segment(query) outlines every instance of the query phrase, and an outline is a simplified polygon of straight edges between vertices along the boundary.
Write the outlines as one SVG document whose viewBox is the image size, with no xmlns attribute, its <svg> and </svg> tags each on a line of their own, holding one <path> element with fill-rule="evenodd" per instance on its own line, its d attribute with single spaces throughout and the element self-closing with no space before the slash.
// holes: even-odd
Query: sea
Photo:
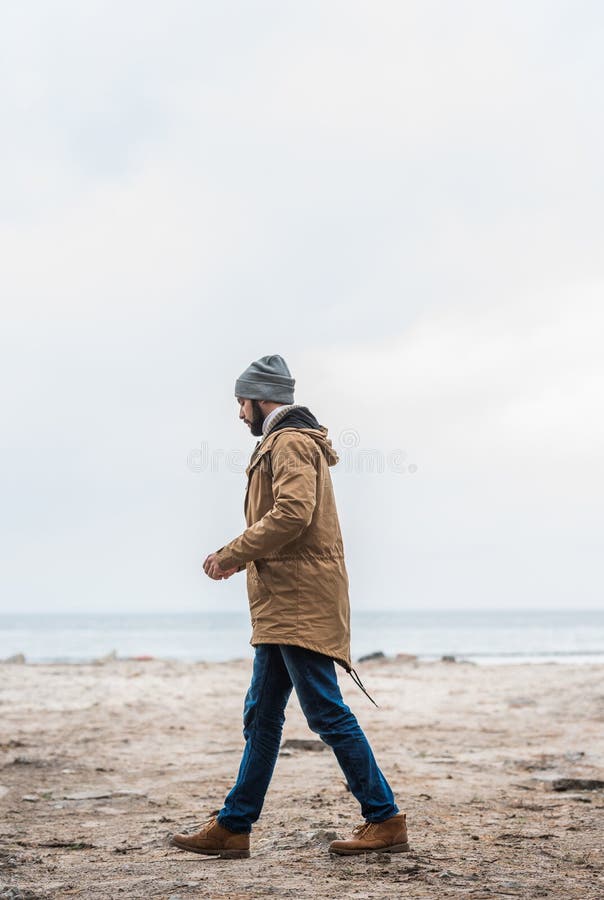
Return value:
<svg viewBox="0 0 604 900">
<path fill-rule="evenodd" d="M 358 609 L 351 612 L 351 646 L 353 660 L 379 651 L 390 657 L 400 653 L 416 655 L 420 660 L 437 660 L 446 656 L 479 664 L 548 663 L 604 663 L 604 610 L 415 610 L 411 609 L 379 610 Z M 145 656 L 186 661 L 225 661 L 236 658 L 252 658 L 255 650 L 249 643 L 251 632 L 248 609 L 241 611 L 213 611 L 137 614 L 116 613 L 0 615 L 0 661 L 16 654 L 24 654 L 28 663 L 67 663 L 88 662 L 112 654 L 120 658 Z"/>
</svg>

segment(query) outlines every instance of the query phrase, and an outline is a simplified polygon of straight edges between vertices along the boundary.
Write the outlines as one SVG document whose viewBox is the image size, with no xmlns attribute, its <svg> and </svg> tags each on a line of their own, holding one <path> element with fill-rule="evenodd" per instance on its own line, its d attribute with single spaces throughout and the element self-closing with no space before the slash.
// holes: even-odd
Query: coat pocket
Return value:
<svg viewBox="0 0 604 900">
<path fill-rule="evenodd" d="M 267 597 L 271 602 L 273 609 L 280 614 L 292 611 L 297 608 L 299 589 L 298 560 L 294 558 L 286 559 L 271 558 L 258 561 L 259 582 Z"/>
<path fill-rule="evenodd" d="M 285 561 L 272 558 L 258 560 L 254 566 L 254 589 L 256 593 L 256 600 L 253 605 L 253 615 L 257 617 L 258 626 L 264 638 L 273 642 L 294 643 L 297 634 L 298 614 L 298 604 L 297 567 L 295 561 Z"/>
<path fill-rule="evenodd" d="M 253 574 L 254 580 L 256 581 L 260 590 L 267 595 L 272 594 L 271 583 L 271 577 L 266 564 L 262 560 L 252 562 Z"/>
</svg>

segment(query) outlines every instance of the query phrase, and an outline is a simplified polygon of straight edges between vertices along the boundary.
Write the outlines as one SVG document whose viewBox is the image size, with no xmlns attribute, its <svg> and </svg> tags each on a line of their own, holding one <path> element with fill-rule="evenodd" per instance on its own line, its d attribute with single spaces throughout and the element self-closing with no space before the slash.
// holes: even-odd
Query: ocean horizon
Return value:
<svg viewBox="0 0 604 900">
<path fill-rule="evenodd" d="M 453 610 L 363 610 L 351 612 L 351 646 L 353 660 L 376 651 L 391 656 L 401 653 L 416 655 L 420 660 L 433 660 L 448 656 L 479 663 L 560 662 L 604 662 L 604 610 Z M 21 652 L 30 663 L 86 663 L 113 653 L 119 658 L 142 656 L 185 661 L 219 661 L 252 657 L 250 614 L 247 610 L 161 613 L 104 613 L 0 614 L 0 661 Z"/>
</svg>

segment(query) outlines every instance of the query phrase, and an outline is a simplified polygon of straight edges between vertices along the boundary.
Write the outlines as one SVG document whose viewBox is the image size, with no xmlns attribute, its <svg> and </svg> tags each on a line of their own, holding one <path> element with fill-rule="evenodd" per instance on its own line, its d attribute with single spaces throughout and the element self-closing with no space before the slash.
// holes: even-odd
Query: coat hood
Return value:
<svg viewBox="0 0 604 900">
<path fill-rule="evenodd" d="M 333 466 L 339 462 L 339 457 L 333 446 L 330 438 L 328 438 L 328 429 L 321 425 L 318 429 L 301 429 L 307 434 L 312 437 L 320 448 L 327 462 L 328 466 Z"/>
</svg>

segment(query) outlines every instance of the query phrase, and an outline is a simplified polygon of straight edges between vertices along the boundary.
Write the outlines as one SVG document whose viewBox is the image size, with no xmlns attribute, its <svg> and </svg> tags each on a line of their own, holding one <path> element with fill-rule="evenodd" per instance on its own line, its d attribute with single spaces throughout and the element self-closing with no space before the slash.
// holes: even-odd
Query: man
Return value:
<svg viewBox="0 0 604 900">
<path fill-rule="evenodd" d="M 294 404 L 294 380 L 282 356 L 270 355 L 253 362 L 236 381 L 235 392 L 240 408 L 239 417 L 259 439 L 246 472 L 248 479 L 245 501 L 246 531 L 206 559 L 203 568 L 210 578 L 221 581 L 246 568 L 255 655 L 252 678 L 245 699 L 243 716 L 245 747 L 236 782 L 219 810 L 195 834 L 174 834 L 172 844 L 186 850 L 228 858 L 248 858 L 252 826 L 260 815 L 278 755 L 288 699 L 294 688 L 310 729 L 332 748 L 350 789 L 359 802 L 365 822 L 355 827 L 351 839 L 332 841 L 329 851 L 345 855 L 376 851 L 398 852 L 408 849 L 405 813 L 400 813 L 391 790 L 353 713 L 343 700 L 338 684 L 334 662 L 352 674 L 348 585 L 343 545 L 329 468 L 339 461 L 326 432 L 306 406 Z"/>
</svg>

